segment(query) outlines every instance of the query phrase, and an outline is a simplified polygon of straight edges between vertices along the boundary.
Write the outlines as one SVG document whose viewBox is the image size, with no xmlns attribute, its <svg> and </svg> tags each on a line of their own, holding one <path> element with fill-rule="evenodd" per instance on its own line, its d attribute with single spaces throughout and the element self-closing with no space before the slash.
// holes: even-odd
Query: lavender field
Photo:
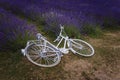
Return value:
<svg viewBox="0 0 120 80">
<path fill-rule="evenodd" d="M 118 53 L 120 50 L 120 36 L 119 38 L 120 32 L 120 0 L 0 0 L 0 57 L 0 80 L 120 80 L 120 56 Z M 59 31 L 60 24 L 64 25 L 68 35 L 72 38 L 81 38 L 87 41 L 92 44 L 95 49 L 95 56 L 91 57 L 92 58 L 75 57 L 75 55 L 70 54 L 70 55 L 63 57 L 62 62 L 57 66 L 53 68 L 44 68 L 38 67 L 34 65 L 29 62 L 27 62 L 27 59 L 21 54 L 20 49 L 25 47 L 27 41 L 36 38 L 36 34 L 39 32 L 44 35 L 50 40 L 54 38 L 58 35 Z"/>
<path fill-rule="evenodd" d="M 1 39 L 0 43 L 2 43 L 2 46 L 1 44 L 0 48 L 5 45 L 10 45 L 8 44 L 4 44 L 8 39 L 8 42 L 17 38 L 17 35 L 24 37 L 26 33 L 27 35 L 25 36 L 31 37 L 29 36 L 30 34 L 28 33 L 33 33 L 31 34 L 37 33 L 38 30 L 37 30 L 35 25 L 31 25 L 33 24 L 32 22 L 29 26 L 27 22 L 27 20 L 29 20 L 36 23 L 36 25 L 41 25 L 44 29 L 44 31 L 51 31 L 55 33 L 57 35 L 59 31 L 59 24 L 65 25 L 67 27 L 74 27 L 75 30 L 78 30 L 79 33 L 88 34 L 90 34 L 89 27 L 92 28 L 93 31 L 97 29 L 101 29 L 107 27 L 118 27 L 120 22 L 120 4 L 119 6 L 120 1 L 119 0 L 113 1 L 114 0 L 109 0 L 105 1 L 105 0 L 100 1 L 92 0 L 93 1 L 85 0 L 78 0 L 74 1 L 70 0 L 62 0 L 64 1 L 56 0 L 42 0 L 38 1 L 26 0 L 12 0 L 14 1 L 6 0 L 0 0 L 0 24 L 1 22 L 0 27 Z M 73 34 L 72 36 L 75 35 L 77 34 Z M 17 29 L 17 33 L 15 33 L 16 31 Z M 27 33 L 25 32 L 28 31 Z M 74 32 L 73 30 L 72 33 Z M 93 33 L 96 34 L 98 33 Z M 6 41 L 1 41 L 4 40 Z"/>
</svg>

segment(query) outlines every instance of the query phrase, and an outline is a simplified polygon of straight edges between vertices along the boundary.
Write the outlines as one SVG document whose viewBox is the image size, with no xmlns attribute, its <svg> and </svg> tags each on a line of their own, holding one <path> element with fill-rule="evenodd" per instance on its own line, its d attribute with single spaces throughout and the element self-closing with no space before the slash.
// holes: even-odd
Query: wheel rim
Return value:
<svg viewBox="0 0 120 80">
<path fill-rule="evenodd" d="M 46 46 L 46 47 L 43 45 L 33 45 L 29 46 L 26 50 L 27 54 L 26 55 L 28 59 L 29 60 L 33 63 L 39 66 L 46 67 L 51 67 L 57 65 L 60 61 L 60 57 L 57 51 L 56 52 L 53 48 Z"/>
<path fill-rule="evenodd" d="M 76 53 L 83 56 L 92 56 L 94 54 L 94 50 L 92 46 L 88 43 L 82 40 L 76 39 L 72 39 L 71 42 L 71 47 L 74 51 Z"/>
</svg>

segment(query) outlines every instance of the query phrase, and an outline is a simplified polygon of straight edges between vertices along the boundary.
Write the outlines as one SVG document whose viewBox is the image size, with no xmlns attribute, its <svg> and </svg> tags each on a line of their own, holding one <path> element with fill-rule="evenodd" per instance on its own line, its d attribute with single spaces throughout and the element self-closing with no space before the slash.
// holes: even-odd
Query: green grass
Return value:
<svg viewBox="0 0 120 80">
<path fill-rule="evenodd" d="M 93 47 L 94 47 L 95 51 L 95 55 L 91 57 L 87 58 L 79 56 L 80 55 L 75 55 L 71 53 L 63 56 L 61 62 L 56 66 L 51 68 L 47 68 L 39 67 L 35 65 L 28 61 L 28 59 L 21 54 L 20 49 L 25 47 L 26 46 L 26 42 L 30 39 L 34 39 L 33 38 L 32 36 L 31 38 L 26 35 L 24 39 L 20 36 L 16 39 L 17 40 L 10 43 L 11 44 L 12 44 L 10 50 L 4 52 L 0 51 L 0 80 L 100 80 L 111 79 L 116 79 L 117 80 L 117 77 L 115 77 L 120 75 L 118 73 L 119 67 L 116 66 L 120 66 L 120 60 L 119 62 L 120 54 L 119 56 L 120 49 L 119 47 L 115 48 L 113 48 L 114 46 L 118 46 L 120 43 L 119 44 L 120 38 L 119 36 L 120 34 L 118 29 L 111 30 L 109 31 L 104 31 L 104 33 L 102 31 L 99 26 L 86 25 L 84 28 L 85 32 L 87 35 L 88 36 L 82 35 L 81 35 L 78 29 L 73 26 L 66 26 L 65 29 L 67 34 L 72 38 L 84 38 L 85 41 L 87 38 L 87 42 L 90 42 Z M 50 32 L 44 32 L 44 20 L 43 23 L 40 23 L 36 21 L 34 23 L 31 19 L 30 24 L 31 22 L 37 25 L 38 27 L 39 32 L 44 36 L 48 38 L 48 40 L 53 41 L 56 37 L 54 33 Z M 117 36 L 115 37 L 111 35 L 106 36 L 102 34 L 105 34 L 108 33 L 114 34 Z M 76 63 L 72 65 L 70 64 L 76 61 L 80 61 Z M 88 65 L 88 64 L 91 66 L 90 68 Z M 98 72 L 100 74 L 95 74 Z M 113 47 L 109 47 L 112 45 Z M 100 45 L 97 44 L 101 43 L 100 44 Z M 83 62 L 83 63 L 80 62 L 84 61 Z M 66 70 L 69 69 L 68 71 Z M 87 66 L 87 70 L 86 68 Z"/>
<path fill-rule="evenodd" d="M 19 51 L 15 53 L 9 52 L 0 52 L 0 57 L 1 55 L 0 59 L 1 63 L 0 64 L 0 80 L 27 80 L 36 79 L 34 80 L 40 79 L 40 80 L 42 79 L 53 80 L 59 77 L 63 78 L 62 77 L 63 74 L 62 73 L 64 72 L 60 65 L 56 66 L 58 67 L 50 68 L 44 68 L 36 66 L 31 63 L 30 63 Z M 61 75 L 56 75 L 56 74 L 60 74 Z"/>
<path fill-rule="evenodd" d="M 65 31 L 70 38 L 80 38 L 81 36 L 79 29 L 74 26 L 65 26 Z"/>
<path fill-rule="evenodd" d="M 95 26 L 94 25 L 86 24 L 83 28 L 82 30 L 84 34 L 85 34 L 93 38 L 100 38 L 98 37 L 102 36 L 103 32 L 102 34 L 102 30 L 99 25 Z"/>
<path fill-rule="evenodd" d="M 34 36 L 30 35 L 29 37 L 29 35 L 26 31 L 25 36 L 20 35 L 22 34 L 18 35 L 17 36 L 14 40 L 12 39 L 8 41 L 6 45 L 9 50 L 12 51 L 16 51 L 26 46 L 27 41 L 30 40 L 35 39 Z"/>
<path fill-rule="evenodd" d="M 106 18 L 105 18 L 103 22 L 105 23 L 103 23 L 104 29 L 106 29 L 111 31 L 115 30 L 114 31 L 119 29 L 120 31 L 120 26 L 118 21 L 112 18 L 108 17 Z"/>
<path fill-rule="evenodd" d="M 95 55 L 91 57 L 87 58 L 79 56 L 80 55 L 75 55 L 70 52 L 70 54 L 66 55 L 63 56 L 61 61 L 56 67 L 48 68 L 39 67 L 35 65 L 28 61 L 28 59 L 21 54 L 20 49 L 14 52 L 13 51 L 5 52 L 0 52 L 0 80 L 74 80 L 78 79 L 83 80 L 100 80 L 109 79 L 109 77 L 112 80 L 111 78 L 117 79 L 117 78 L 118 72 L 117 72 L 119 68 L 119 61 L 120 55 L 119 57 L 120 48 L 116 46 L 120 45 L 119 44 L 119 42 L 115 41 L 120 39 L 118 36 L 120 35 L 120 33 L 116 32 L 112 33 L 110 33 L 115 35 L 117 36 L 107 35 L 100 38 L 95 39 L 90 37 L 87 37 L 89 42 L 94 46 L 95 51 Z M 73 64 L 76 60 L 77 62 L 78 63 Z M 107 32 L 104 34 L 108 34 L 108 32 Z M 99 43 L 102 45 L 98 45 L 98 43 Z M 95 74 L 98 72 L 100 74 Z M 112 76 L 110 77 L 110 75 L 114 75 Z M 98 76 L 100 75 L 101 77 Z M 97 42 L 98 40 L 99 42 Z M 115 48 L 113 47 L 115 46 Z M 112 45 L 114 46 L 111 46 Z M 78 66 L 75 66 L 76 65 Z M 104 77 L 105 76 L 107 77 Z"/>
</svg>

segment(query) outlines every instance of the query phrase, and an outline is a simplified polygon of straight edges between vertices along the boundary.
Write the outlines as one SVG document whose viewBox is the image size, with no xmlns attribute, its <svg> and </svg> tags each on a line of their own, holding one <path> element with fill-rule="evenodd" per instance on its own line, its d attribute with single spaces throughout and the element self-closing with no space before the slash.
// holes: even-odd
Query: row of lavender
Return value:
<svg viewBox="0 0 120 80">
<path fill-rule="evenodd" d="M 2 7 L 13 12 L 13 13 L 20 14 L 24 15 L 24 16 L 29 18 L 38 22 L 38 21 L 40 22 L 42 18 L 42 21 L 44 21 L 45 25 L 44 24 L 45 29 L 49 29 L 54 31 L 55 32 L 59 32 L 57 31 L 59 28 L 55 26 L 58 26 L 60 24 L 62 24 L 68 26 L 72 26 L 77 27 L 80 31 L 82 27 L 86 24 L 95 25 L 99 25 L 97 24 L 102 25 L 103 23 L 103 17 L 99 17 L 99 19 L 97 19 L 97 17 L 91 13 L 91 15 L 87 13 L 90 13 L 88 8 L 89 8 L 89 4 L 85 3 L 84 2 L 83 4 L 82 0 L 81 1 L 82 3 L 79 2 L 79 1 L 68 1 L 66 2 L 58 0 L 57 1 L 51 0 L 43 0 L 39 1 L 21 0 L 20 1 L 16 0 L 14 2 L 7 0 L 1 0 L 0 3 L 1 7 Z M 84 7 L 82 6 L 87 6 L 87 9 L 86 7 L 82 8 Z M 89 9 L 92 10 L 92 9 L 93 8 Z M 86 9 L 86 13 L 85 11 Z M 78 4 L 79 3 L 81 4 Z"/>
<path fill-rule="evenodd" d="M 78 15 L 82 15 L 79 13 L 83 12 L 82 13 L 90 16 L 92 15 L 96 16 L 95 15 L 99 16 L 98 20 L 101 17 L 107 17 L 105 16 L 109 17 L 119 20 L 120 16 L 119 17 L 120 9 L 120 5 L 119 7 L 120 1 L 118 0 L 99 0 L 101 1 L 91 0 L 92 1 L 88 0 L 62 0 L 64 1 L 58 0 L 41 0 L 37 1 L 29 0 L 12 0 L 14 1 L 6 0 L 1 0 L 0 2 L 0 6 L 5 7 L 5 8 L 10 9 L 15 12 L 18 13 L 22 13 L 26 16 L 34 18 L 36 14 L 39 17 L 41 13 L 48 12 L 52 9 L 58 10 L 61 11 L 61 10 L 66 12 L 68 12 L 64 14 L 70 14 L 70 13 Z"/>
<path fill-rule="evenodd" d="M 108 17 L 108 24 L 112 25 L 110 24 L 114 23 L 109 21 L 112 21 L 109 19 L 111 19 L 119 23 L 120 22 L 119 17 L 120 19 L 119 13 L 120 15 L 120 7 L 119 5 L 120 1 L 118 0 L 112 1 L 114 0 L 102 0 L 98 1 L 94 0 L 53 0 L 30 0 L 0 0 L 0 40 L 0 45 L 1 43 L 0 48 L 4 47 L 2 46 L 5 45 L 9 45 L 6 43 L 13 41 L 16 43 L 11 43 L 17 45 L 24 44 L 23 42 L 25 42 L 30 38 L 29 33 L 33 34 L 34 35 L 37 31 L 36 27 L 33 25 L 29 25 L 28 26 L 27 21 L 17 18 L 15 15 L 25 16 L 23 17 L 28 18 L 36 22 L 41 24 L 44 26 L 45 30 L 51 30 L 56 33 L 57 33 L 59 28 L 59 24 L 62 24 L 66 26 L 71 26 L 76 28 L 80 31 L 87 25 L 89 25 L 93 27 L 98 26 L 98 25 L 103 27 L 105 22 L 103 21 L 106 20 Z M 17 40 L 16 42 L 13 40 Z M 42 23 L 44 23 L 43 25 Z M 21 40 L 21 44 L 20 42 Z M 24 41 L 23 40 L 24 38 Z"/>
<path fill-rule="evenodd" d="M 28 24 L 27 21 L 23 20 L 19 18 L 7 11 L 1 8 L 0 9 L 0 50 L 8 49 L 17 50 L 15 49 L 22 47 L 20 46 L 24 46 L 27 40 L 34 37 L 37 32 L 36 26 L 32 25 L 33 24 Z"/>
</svg>

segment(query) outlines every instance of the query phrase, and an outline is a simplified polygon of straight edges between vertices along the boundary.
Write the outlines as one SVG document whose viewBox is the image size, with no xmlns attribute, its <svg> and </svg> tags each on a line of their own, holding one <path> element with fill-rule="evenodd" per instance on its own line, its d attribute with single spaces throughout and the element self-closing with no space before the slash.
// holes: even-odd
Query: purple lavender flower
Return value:
<svg viewBox="0 0 120 80">
<path fill-rule="evenodd" d="M 117 22 L 118 24 L 120 21 L 120 15 L 119 17 L 120 11 L 120 5 L 119 7 L 120 1 L 118 0 L 90 0 L 92 1 L 88 0 L 33 0 L 16 0 L 12 1 L 8 0 L 0 0 L 0 7 L 4 8 L 16 14 L 24 15 L 26 17 L 36 21 L 37 22 L 41 23 L 41 20 L 44 21 L 45 24 L 46 22 L 45 29 L 50 29 L 55 32 L 58 32 L 59 24 L 63 24 L 69 26 L 74 26 L 81 30 L 82 26 L 83 28 L 85 24 L 89 24 L 95 26 L 95 25 L 99 25 L 102 26 L 105 22 L 103 21 L 107 19 L 105 18 L 108 18 L 109 22 L 110 25 L 112 20 Z"/>
<path fill-rule="evenodd" d="M 34 5 L 34 7 L 32 7 L 36 10 L 35 12 L 38 11 L 42 10 L 43 11 L 47 11 L 52 8 L 60 10 L 71 11 L 74 13 L 74 12 L 78 12 L 79 13 L 80 11 L 86 14 L 100 15 L 105 16 L 114 16 L 114 18 L 118 18 L 113 15 L 118 14 L 120 13 L 120 12 L 118 12 L 117 11 L 119 11 L 120 8 L 119 3 L 120 5 L 120 1 L 118 0 L 102 0 L 98 1 L 94 0 L 91 1 L 87 0 L 61 0 L 63 1 L 59 0 L 38 0 L 40 1 L 36 0 L 38 1 L 28 0 L 16 0 L 12 1 L 8 0 L 0 0 L 0 6 L 4 7 L 5 8 L 9 9 L 15 12 L 21 13 L 21 12 L 25 14 L 27 17 L 26 13 L 27 14 L 27 12 L 24 12 L 27 10 L 24 10 Z M 40 10 L 37 9 L 37 11 L 36 9 L 37 6 Z M 113 8 L 114 6 L 114 10 L 113 12 Z M 116 12 L 114 12 L 115 10 Z M 116 10 L 115 9 L 116 7 Z M 29 14 L 29 11 L 28 13 Z"/>
<path fill-rule="evenodd" d="M 1 31 L 0 34 L 0 39 L 3 39 L 4 35 Z"/>
<path fill-rule="evenodd" d="M 27 40 L 35 36 L 37 32 L 36 26 L 32 24 L 28 24 L 26 20 L 23 20 L 17 17 L 12 14 L 1 8 L 0 9 L 0 35 L 2 40 L 0 40 L 0 43 L 5 43 L 0 46 L 2 49 L 5 48 L 9 48 L 13 47 L 11 48 L 15 47 L 14 49 L 16 49 L 15 45 L 16 46 L 20 46 L 25 45 L 25 44 L 27 41 Z"/>
</svg>

